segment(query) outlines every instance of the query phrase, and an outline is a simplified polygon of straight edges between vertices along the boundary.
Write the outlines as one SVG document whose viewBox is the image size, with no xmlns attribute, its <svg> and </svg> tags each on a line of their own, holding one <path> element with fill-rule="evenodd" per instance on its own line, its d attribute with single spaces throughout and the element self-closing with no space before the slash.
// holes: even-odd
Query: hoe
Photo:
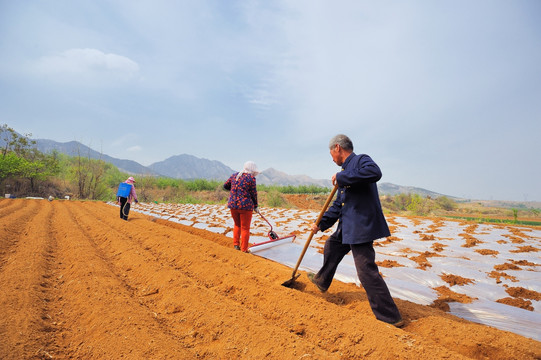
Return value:
<svg viewBox="0 0 541 360">
<path fill-rule="evenodd" d="M 309 236 L 294 269 L 291 278 L 283 283 L 282 282 L 282 286 L 288 287 L 292 287 L 295 281 L 300 275 L 296 273 L 305 254 L 315 232 L 311 231 Z M 328 197 L 315 223 L 317 226 L 323 216 L 323 215 L 327 209 L 337 190 L 339 186 L 335 185 L 332 191 Z"/>
<path fill-rule="evenodd" d="M 295 239 L 296 235 L 290 235 L 282 237 L 279 237 L 276 232 L 273 231 L 273 228 L 270 222 L 261 214 L 259 210 L 257 212 L 266 223 L 270 226 L 270 230 L 268 233 L 269 240 L 251 245 L 249 249 L 259 246 L 267 244 L 269 244 L 282 240 L 292 239 L 291 240 L 292 243 Z"/>
</svg>

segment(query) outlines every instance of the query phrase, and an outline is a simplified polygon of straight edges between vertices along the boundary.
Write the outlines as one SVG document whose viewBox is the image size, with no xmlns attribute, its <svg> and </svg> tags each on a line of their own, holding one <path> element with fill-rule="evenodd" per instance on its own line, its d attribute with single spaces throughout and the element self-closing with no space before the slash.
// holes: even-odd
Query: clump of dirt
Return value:
<svg viewBox="0 0 541 360">
<path fill-rule="evenodd" d="M 522 246 L 515 250 L 510 250 L 511 253 L 522 253 L 533 252 L 537 252 L 541 251 L 540 249 L 532 246 L 527 245 L 529 246 Z"/>
<path fill-rule="evenodd" d="M 415 227 L 419 227 L 421 225 L 422 221 L 422 219 L 417 217 L 409 216 L 408 218 L 411 220 L 414 226 Z"/>
<path fill-rule="evenodd" d="M 489 249 L 477 249 L 474 251 L 482 255 L 490 255 L 496 257 L 499 253 L 498 251 Z"/>
<path fill-rule="evenodd" d="M 504 270 L 520 270 L 522 269 L 518 266 L 512 263 L 505 263 L 503 264 L 494 266 L 494 269 L 499 271 Z"/>
<path fill-rule="evenodd" d="M 506 280 L 510 280 L 513 282 L 518 282 L 518 281 L 515 276 L 511 276 L 503 272 L 493 271 L 488 274 L 489 277 L 496 279 L 496 283 L 498 284 L 502 282 L 501 278 L 508 279 Z"/>
<path fill-rule="evenodd" d="M 439 229 L 443 227 L 444 226 L 444 222 L 440 219 L 434 219 L 432 224 L 428 227 L 427 232 L 429 233 L 433 233 L 439 231 Z"/>
<path fill-rule="evenodd" d="M 505 297 L 507 298 L 497 299 L 496 302 L 512 306 L 530 311 L 533 311 L 534 309 L 531 301 L 522 299 L 521 298 Z"/>
<path fill-rule="evenodd" d="M 426 234 L 422 234 L 420 237 L 421 240 L 426 241 L 431 241 L 435 240 L 435 238 L 433 234 L 428 235 Z"/>
<path fill-rule="evenodd" d="M 474 280 L 455 275 L 451 274 L 443 274 L 439 276 L 441 278 L 451 286 L 457 285 L 461 286 L 474 283 L 476 282 Z"/>
<path fill-rule="evenodd" d="M 533 290 L 526 289 L 522 287 L 508 287 L 507 289 L 506 287 L 506 292 L 511 296 L 517 298 L 522 298 L 534 300 L 539 301 L 541 300 L 541 293 L 538 292 Z"/>
<path fill-rule="evenodd" d="M 390 244 L 397 241 L 401 241 L 403 239 L 394 236 L 390 236 L 383 240 L 382 240 L 374 242 L 374 246 L 382 246 Z"/>
<path fill-rule="evenodd" d="M 520 266 L 531 266 L 529 267 L 541 266 L 541 264 L 533 263 L 526 260 L 514 260 L 513 263 Z"/>
<path fill-rule="evenodd" d="M 458 235 L 462 237 L 467 241 L 461 246 L 468 248 L 476 246 L 481 243 L 483 243 L 483 242 L 470 235 L 469 233 L 462 233 Z"/>
<path fill-rule="evenodd" d="M 305 335 L 306 329 L 305 325 L 301 323 L 302 324 L 293 324 L 289 330 L 292 333 L 296 335 L 301 336 Z"/>
<path fill-rule="evenodd" d="M 323 253 L 323 249 L 327 239 L 329 238 L 329 235 L 322 235 L 314 241 L 320 245 L 317 249 L 318 253 L 324 254 Z M 375 245 L 378 243 L 374 243 Z"/>
<path fill-rule="evenodd" d="M 466 295 L 457 293 L 451 290 L 445 286 L 441 286 L 433 289 L 438 292 L 439 296 L 431 305 L 431 307 L 437 308 L 447 312 L 450 311 L 449 302 L 469 303 L 477 299 Z"/>
<path fill-rule="evenodd" d="M 517 244 L 521 244 L 525 242 L 525 240 L 517 236 L 509 235 L 502 235 L 502 236 L 507 238 L 511 240 L 512 243 Z"/>
<path fill-rule="evenodd" d="M 502 235 L 502 236 L 507 238 L 511 240 L 512 243 L 517 244 L 521 244 L 523 243 L 530 238 L 526 233 L 525 235 L 524 231 L 529 231 L 531 230 L 517 228 L 515 227 L 511 227 L 507 229 L 513 234 L 511 235 L 506 235 L 508 234 Z"/>
<path fill-rule="evenodd" d="M 423 253 L 421 253 L 417 256 L 411 257 L 411 260 L 415 261 L 418 265 L 418 268 L 424 270 L 429 267 L 433 267 L 432 266 L 428 260 L 428 258 L 433 257 L 438 257 L 441 255 L 431 252 L 427 251 Z"/>
<path fill-rule="evenodd" d="M 405 265 L 402 265 L 396 261 L 392 260 L 384 260 L 382 261 L 376 261 L 376 264 L 380 267 L 391 268 L 398 267 L 402 267 Z"/>
<path fill-rule="evenodd" d="M 436 252 L 440 252 L 444 250 L 446 246 L 447 245 L 445 245 L 437 242 L 432 245 L 432 249 Z"/>
<path fill-rule="evenodd" d="M 399 251 L 406 254 L 415 253 L 412 249 L 408 248 L 404 248 Z"/>
<path fill-rule="evenodd" d="M 386 219 L 390 229 L 391 233 L 393 233 L 395 228 L 400 227 L 404 227 L 406 226 L 396 221 L 396 218 L 393 216 L 387 216 L 386 214 Z"/>
<path fill-rule="evenodd" d="M 524 231 L 529 231 L 531 230 L 527 230 L 514 227 L 510 227 L 512 228 L 509 228 L 509 231 L 516 236 L 522 238 L 528 238 L 530 237 L 523 232 Z"/>
<path fill-rule="evenodd" d="M 504 298 L 502 299 L 498 299 L 497 302 L 521 308 L 530 311 L 534 311 L 534 306 L 533 308 L 532 303 L 529 299 L 539 301 L 541 300 L 541 293 L 533 290 L 526 289 L 522 287 L 509 287 L 505 290 L 511 297 Z"/>
</svg>

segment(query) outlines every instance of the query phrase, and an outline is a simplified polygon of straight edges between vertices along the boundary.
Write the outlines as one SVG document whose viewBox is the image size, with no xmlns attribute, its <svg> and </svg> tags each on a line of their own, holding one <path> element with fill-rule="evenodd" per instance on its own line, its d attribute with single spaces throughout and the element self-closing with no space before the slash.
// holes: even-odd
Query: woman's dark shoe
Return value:
<svg viewBox="0 0 541 360">
<path fill-rule="evenodd" d="M 236 250 L 240 250 L 240 246 L 239 245 L 235 245 L 234 248 Z"/>
<path fill-rule="evenodd" d="M 315 274 L 313 273 L 308 273 L 307 276 L 312 283 L 317 286 L 318 289 L 323 293 L 324 293 L 328 290 L 322 287 L 316 282 L 314 278 L 315 278 Z"/>
</svg>

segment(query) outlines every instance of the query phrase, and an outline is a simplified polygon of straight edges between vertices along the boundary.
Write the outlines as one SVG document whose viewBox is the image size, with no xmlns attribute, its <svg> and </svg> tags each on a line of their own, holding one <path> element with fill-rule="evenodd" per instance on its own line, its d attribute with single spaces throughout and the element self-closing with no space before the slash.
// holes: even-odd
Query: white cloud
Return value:
<svg viewBox="0 0 541 360">
<path fill-rule="evenodd" d="M 142 150 L 142 147 L 138 145 L 137 145 L 130 147 L 126 149 L 129 152 L 138 152 Z"/>
<path fill-rule="evenodd" d="M 103 80 L 128 80 L 134 77 L 140 70 L 139 65 L 134 61 L 124 56 L 110 53 L 105 53 L 99 50 L 87 48 L 83 49 L 73 48 L 56 55 L 40 57 L 34 66 L 34 70 L 39 74 L 46 76 L 58 76 L 61 78 L 67 78 Z"/>
</svg>

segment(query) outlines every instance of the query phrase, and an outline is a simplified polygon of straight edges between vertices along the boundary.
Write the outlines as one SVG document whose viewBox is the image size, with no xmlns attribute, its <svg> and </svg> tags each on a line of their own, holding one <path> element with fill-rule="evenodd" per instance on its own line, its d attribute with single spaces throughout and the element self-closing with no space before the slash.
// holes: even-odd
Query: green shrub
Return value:
<svg viewBox="0 0 541 360">
<path fill-rule="evenodd" d="M 420 195 L 416 194 L 412 194 L 410 202 L 406 207 L 408 211 L 409 211 L 413 214 L 418 215 L 422 214 L 423 210 L 422 208 L 423 206 L 423 201 Z"/>
<path fill-rule="evenodd" d="M 180 197 L 176 198 L 174 202 L 176 203 L 183 204 L 200 204 L 202 201 L 191 195 L 192 194 L 187 193 Z"/>
<path fill-rule="evenodd" d="M 271 190 L 267 193 L 267 205 L 270 207 L 283 207 L 283 206 L 286 202 L 282 196 L 280 192 L 275 189 Z"/>
<path fill-rule="evenodd" d="M 447 197 L 446 196 L 442 196 L 440 197 L 439 197 L 435 200 L 438 206 L 444 210 L 449 211 L 455 210 L 457 206 L 455 202 Z"/>
<path fill-rule="evenodd" d="M 169 188 L 179 188 L 179 187 L 181 180 L 177 179 L 161 177 L 160 177 L 156 179 L 155 184 L 156 187 L 161 190 Z"/>
<path fill-rule="evenodd" d="M 196 180 L 191 180 L 186 182 L 186 189 L 189 191 L 207 191 L 214 190 L 217 188 L 222 186 L 223 184 L 222 182 L 217 180 L 195 179 Z"/>
<path fill-rule="evenodd" d="M 269 185 L 261 184 L 257 186 L 259 191 L 263 191 L 268 192 L 275 191 L 282 194 L 326 194 L 330 192 L 330 189 L 328 188 L 315 185 L 301 185 L 297 186 L 287 185 Z"/>
</svg>

